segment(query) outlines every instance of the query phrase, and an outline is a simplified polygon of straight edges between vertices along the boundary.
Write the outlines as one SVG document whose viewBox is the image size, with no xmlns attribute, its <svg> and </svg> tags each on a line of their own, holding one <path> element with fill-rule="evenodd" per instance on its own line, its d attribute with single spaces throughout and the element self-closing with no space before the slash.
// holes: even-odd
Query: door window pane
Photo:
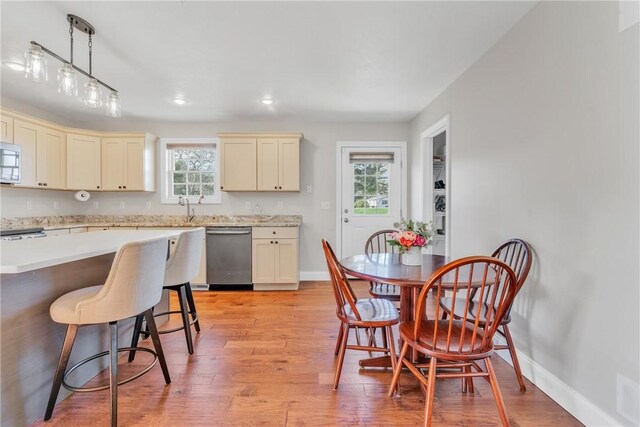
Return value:
<svg viewBox="0 0 640 427">
<path fill-rule="evenodd" d="M 389 215 L 389 166 L 387 163 L 365 162 L 353 163 L 354 184 L 354 196 L 353 215 Z"/>
</svg>

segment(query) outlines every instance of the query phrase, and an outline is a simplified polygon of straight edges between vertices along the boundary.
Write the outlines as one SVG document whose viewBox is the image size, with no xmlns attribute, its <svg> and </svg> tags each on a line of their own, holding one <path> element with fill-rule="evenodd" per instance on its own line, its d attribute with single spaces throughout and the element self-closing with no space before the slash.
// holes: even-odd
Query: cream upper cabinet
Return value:
<svg viewBox="0 0 640 427">
<path fill-rule="evenodd" d="M 79 134 L 67 134 L 67 188 L 78 190 L 101 190 L 101 146 L 99 137 Z"/>
<path fill-rule="evenodd" d="M 300 153 L 299 148 L 302 134 L 219 134 L 221 142 L 221 162 L 222 190 L 227 191 L 299 191 L 299 169 Z"/>
<path fill-rule="evenodd" d="M 66 133 L 46 127 L 41 127 L 38 131 L 38 140 L 36 150 L 37 180 L 39 185 L 53 189 L 66 189 L 67 173 L 67 154 Z"/>
<path fill-rule="evenodd" d="M 299 281 L 298 252 L 298 227 L 254 227 L 252 231 L 252 279 L 255 290 L 262 290 L 297 289 Z"/>
<path fill-rule="evenodd" d="M 14 143 L 21 145 L 21 183 L 15 186 L 60 189 L 66 189 L 66 137 L 65 133 L 49 127 L 18 119 L 14 119 Z"/>
<path fill-rule="evenodd" d="M 141 135 L 134 137 L 116 137 L 102 138 L 102 185 L 104 191 L 155 191 L 155 182 L 153 174 L 153 160 L 155 156 L 155 138 L 150 135 Z"/>
<path fill-rule="evenodd" d="M 4 114 L 0 114 L 0 141 L 8 143 L 14 143 L 14 131 L 13 129 L 14 125 L 14 121 L 13 117 Z"/>
<path fill-rule="evenodd" d="M 14 186 L 21 187 L 38 187 L 37 172 L 37 146 L 39 126 L 31 122 L 15 119 L 14 122 L 14 143 L 21 145 L 21 183 Z"/>
<path fill-rule="evenodd" d="M 256 191 L 256 138 L 236 137 L 229 138 L 221 137 L 220 142 L 221 146 L 220 153 L 221 190 L 228 191 Z"/>
</svg>

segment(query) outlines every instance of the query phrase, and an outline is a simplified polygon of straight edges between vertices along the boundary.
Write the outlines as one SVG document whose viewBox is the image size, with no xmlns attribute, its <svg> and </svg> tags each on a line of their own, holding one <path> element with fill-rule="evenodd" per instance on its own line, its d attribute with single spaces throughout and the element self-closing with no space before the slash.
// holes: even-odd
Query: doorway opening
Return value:
<svg viewBox="0 0 640 427">
<path fill-rule="evenodd" d="M 426 222 L 430 222 L 434 232 L 433 243 L 427 252 L 439 255 L 449 256 L 450 252 L 451 231 L 450 210 L 451 180 L 450 127 L 449 115 L 447 115 L 426 130 L 421 134 L 422 162 L 423 204 L 423 216 Z"/>
</svg>

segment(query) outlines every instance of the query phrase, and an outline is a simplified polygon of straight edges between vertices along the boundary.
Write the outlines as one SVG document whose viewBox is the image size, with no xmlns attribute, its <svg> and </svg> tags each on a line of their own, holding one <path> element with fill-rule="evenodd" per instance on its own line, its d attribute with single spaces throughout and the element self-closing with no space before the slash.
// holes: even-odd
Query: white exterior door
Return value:
<svg viewBox="0 0 640 427">
<path fill-rule="evenodd" d="M 341 172 L 339 217 L 340 257 L 345 257 L 363 253 L 366 241 L 373 233 L 379 230 L 393 228 L 393 223 L 399 221 L 403 212 L 403 207 L 406 203 L 405 198 L 403 163 L 403 146 L 393 146 L 341 146 L 340 164 Z"/>
</svg>

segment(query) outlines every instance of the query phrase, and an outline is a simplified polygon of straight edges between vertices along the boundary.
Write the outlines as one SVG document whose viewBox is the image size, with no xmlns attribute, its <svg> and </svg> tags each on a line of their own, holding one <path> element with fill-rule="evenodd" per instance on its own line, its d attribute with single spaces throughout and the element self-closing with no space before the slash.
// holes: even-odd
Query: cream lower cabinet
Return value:
<svg viewBox="0 0 640 427">
<path fill-rule="evenodd" d="M 15 186 L 56 189 L 66 189 L 66 135 L 61 131 L 27 121 L 15 119 L 13 123 L 14 142 L 21 146 L 21 183 Z"/>
<path fill-rule="evenodd" d="M 190 283 L 193 284 L 206 284 L 206 232 L 202 242 L 202 247 L 201 260 L 199 270 L 197 276 L 192 279 Z M 163 230 L 193 230 L 193 227 L 138 227 L 138 230 L 148 230 L 152 229 Z M 173 253 L 174 248 L 177 241 L 177 237 L 171 240 L 170 253 Z"/>
<path fill-rule="evenodd" d="M 94 136 L 67 133 L 67 188 L 75 190 L 101 190 L 101 146 L 99 137 Z"/>
<path fill-rule="evenodd" d="M 298 290 L 299 282 L 298 249 L 298 227 L 253 227 L 252 232 L 252 278 L 254 290 Z"/>
</svg>

